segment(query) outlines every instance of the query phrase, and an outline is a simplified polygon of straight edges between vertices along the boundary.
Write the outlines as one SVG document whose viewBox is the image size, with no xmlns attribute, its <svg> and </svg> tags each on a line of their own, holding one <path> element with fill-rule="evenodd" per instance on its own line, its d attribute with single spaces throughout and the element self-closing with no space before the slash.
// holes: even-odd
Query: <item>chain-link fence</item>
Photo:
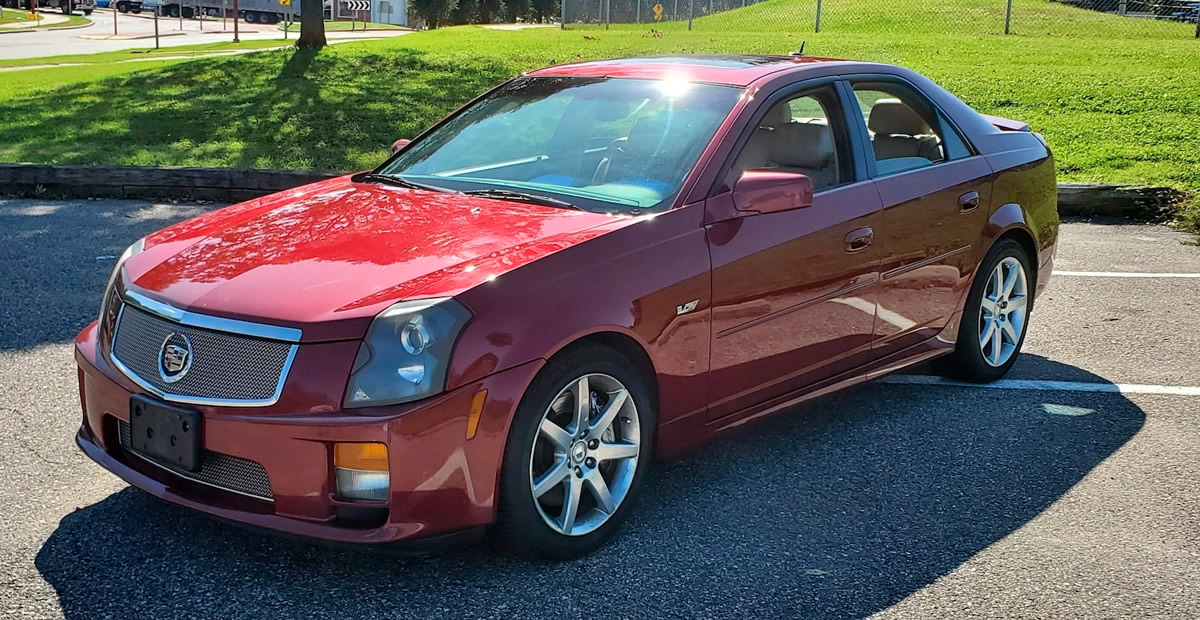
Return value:
<svg viewBox="0 0 1200 620">
<path fill-rule="evenodd" d="M 886 32 L 975 35 L 1000 34 L 1035 36 L 1077 36 L 1117 38 L 1143 37 L 1158 38 L 1200 37 L 1200 0 L 890 0 L 562 0 L 561 17 L 564 28 L 604 28 L 638 26 L 664 30 L 683 29 L 703 31 L 878 33 Z"/>
</svg>

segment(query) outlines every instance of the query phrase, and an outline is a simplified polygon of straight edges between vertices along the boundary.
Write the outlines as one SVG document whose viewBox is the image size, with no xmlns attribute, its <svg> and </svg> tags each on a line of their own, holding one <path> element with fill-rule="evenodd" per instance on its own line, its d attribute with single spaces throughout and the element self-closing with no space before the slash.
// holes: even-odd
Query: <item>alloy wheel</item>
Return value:
<svg viewBox="0 0 1200 620">
<path fill-rule="evenodd" d="M 641 436 L 637 408 L 627 388 L 613 377 L 605 374 L 588 374 L 572 381 L 560 391 L 543 414 L 534 441 L 529 470 L 529 484 L 538 512 L 546 524 L 557 533 L 569 536 L 582 536 L 594 531 L 610 519 L 629 493 L 638 463 Z"/>
<path fill-rule="evenodd" d="M 1007 256 L 998 263 L 990 275 L 982 296 L 979 317 L 978 341 L 985 362 L 992 367 L 999 367 L 1009 361 L 1015 353 L 1025 329 L 1028 310 L 1028 283 L 1022 263 L 1014 256 Z"/>
</svg>

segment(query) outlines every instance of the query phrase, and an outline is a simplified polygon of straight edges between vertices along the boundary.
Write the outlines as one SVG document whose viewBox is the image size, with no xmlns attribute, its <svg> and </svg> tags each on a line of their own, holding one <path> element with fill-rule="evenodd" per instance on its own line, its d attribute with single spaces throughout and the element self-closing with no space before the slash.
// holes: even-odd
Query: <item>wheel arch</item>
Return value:
<svg viewBox="0 0 1200 620">
<path fill-rule="evenodd" d="M 605 328 L 581 335 L 562 344 L 546 357 L 549 360 L 575 349 L 589 344 L 602 346 L 614 350 L 628 360 L 642 376 L 646 377 L 653 409 L 658 411 L 659 385 L 658 377 L 653 361 L 646 348 L 636 337 L 617 329 Z"/>
<path fill-rule="evenodd" d="M 1011 238 L 1018 242 L 1026 252 L 1031 267 L 1035 288 L 1039 277 L 1038 269 L 1040 265 L 1037 239 L 1029 227 L 1027 215 L 1023 207 L 1016 203 L 1006 203 L 995 210 L 990 217 L 985 231 L 986 249 L 980 256 L 980 261 L 998 243 L 1003 239 Z"/>
</svg>

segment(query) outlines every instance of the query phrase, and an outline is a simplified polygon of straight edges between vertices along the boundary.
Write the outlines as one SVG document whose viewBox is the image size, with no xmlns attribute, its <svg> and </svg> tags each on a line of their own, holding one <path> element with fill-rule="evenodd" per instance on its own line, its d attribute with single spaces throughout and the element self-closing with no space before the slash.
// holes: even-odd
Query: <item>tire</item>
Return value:
<svg viewBox="0 0 1200 620">
<path fill-rule="evenodd" d="M 120 2 L 116 4 L 116 10 L 121 13 L 128 13 L 130 8 L 129 2 Z"/>
<path fill-rule="evenodd" d="M 86 16 L 91 16 L 93 12 L 94 11 L 90 9 L 88 10 L 84 10 L 83 13 Z"/>
<path fill-rule="evenodd" d="M 204 11 L 206 16 L 214 18 L 219 17 L 219 10 L 215 8 L 208 8 Z"/>
<path fill-rule="evenodd" d="M 616 532 L 632 510 L 647 475 L 653 445 L 656 417 L 647 378 L 626 358 L 609 347 L 584 344 L 554 357 L 539 373 L 522 398 L 510 428 L 501 475 L 498 529 L 501 543 L 522 555 L 560 560 L 576 558 L 602 547 Z M 585 384 L 590 401 L 588 423 L 582 426 L 575 415 L 575 393 Z M 596 479 L 601 481 L 610 506 L 603 510 Z M 567 500 L 575 496 L 576 516 L 568 520 Z M 558 429 L 553 435 L 540 431 L 548 424 Z M 535 479 L 546 481 L 540 494 L 535 489 Z"/>
<path fill-rule="evenodd" d="M 980 265 L 965 304 L 953 353 L 937 361 L 939 370 L 949 377 L 977 383 L 985 383 L 997 380 L 1006 374 L 1017 360 L 1026 335 L 1033 306 L 1036 274 L 1031 267 L 1031 259 L 1022 245 L 1013 238 L 1003 238 L 992 247 Z M 1006 279 L 1019 264 L 1020 272 L 1016 275 L 1012 290 L 1005 294 L 1003 280 L 997 288 L 996 283 L 1002 275 Z M 988 301 L 988 309 L 984 306 L 985 296 Z M 986 345 L 983 338 L 988 334 Z"/>
<path fill-rule="evenodd" d="M 264 24 L 269 24 L 273 23 L 273 18 L 271 14 L 265 13 L 259 13 L 259 23 Z"/>
<path fill-rule="evenodd" d="M 243 18 L 246 23 L 254 23 L 256 20 L 257 12 L 248 12 L 243 15 Z"/>
</svg>

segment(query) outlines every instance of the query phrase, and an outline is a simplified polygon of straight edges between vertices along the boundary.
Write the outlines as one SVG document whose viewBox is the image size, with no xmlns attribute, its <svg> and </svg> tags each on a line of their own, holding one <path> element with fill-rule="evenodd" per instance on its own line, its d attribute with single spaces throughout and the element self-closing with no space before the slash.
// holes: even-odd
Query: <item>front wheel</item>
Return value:
<svg viewBox="0 0 1200 620">
<path fill-rule="evenodd" d="M 501 480 L 500 529 L 504 543 L 524 554 L 557 559 L 575 558 L 594 551 L 614 535 L 631 510 L 648 470 L 656 418 L 646 380 L 624 356 L 606 347 L 584 346 L 552 359 L 531 384 L 519 406 L 508 437 Z"/>
<path fill-rule="evenodd" d="M 981 264 L 971 288 L 963 312 L 954 353 L 940 361 L 940 368 L 946 375 L 969 381 L 982 383 L 994 381 L 1004 376 L 1014 364 L 1024 341 L 1032 308 L 1034 288 L 1034 275 L 1028 254 L 1022 245 L 1014 239 L 1005 238 L 993 246 Z"/>
</svg>

